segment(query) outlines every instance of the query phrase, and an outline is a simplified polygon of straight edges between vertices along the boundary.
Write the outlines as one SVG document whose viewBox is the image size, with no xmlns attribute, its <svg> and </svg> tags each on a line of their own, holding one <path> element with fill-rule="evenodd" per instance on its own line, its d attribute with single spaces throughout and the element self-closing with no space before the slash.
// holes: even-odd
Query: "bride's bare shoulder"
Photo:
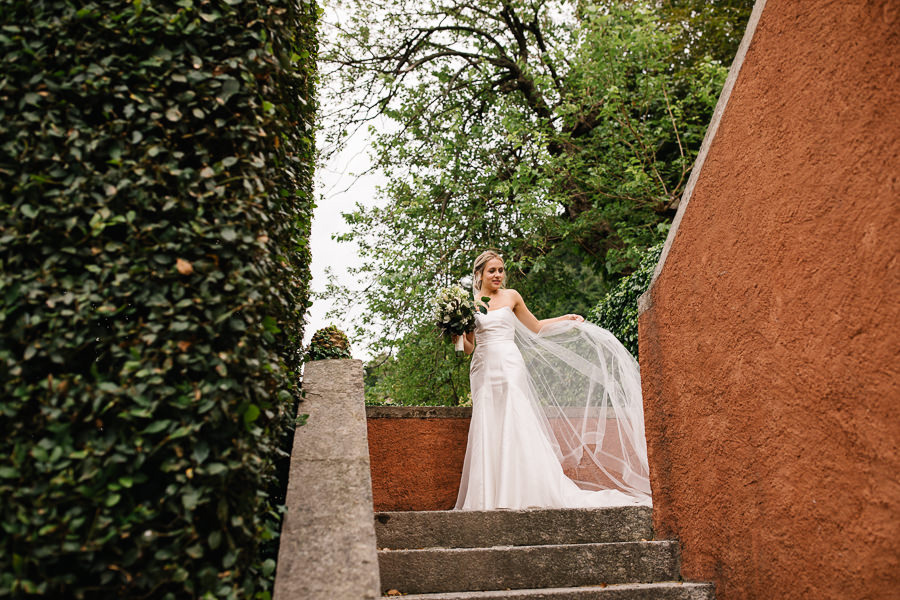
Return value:
<svg viewBox="0 0 900 600">
<path fill-rule="evenodd" d="M 506 288 L 501 291 L 504 293 L 504 300 L 508 303 L 513 306 L 523 301 L 522 296 L 514 289 L 510 288 Z"/>
</svg>

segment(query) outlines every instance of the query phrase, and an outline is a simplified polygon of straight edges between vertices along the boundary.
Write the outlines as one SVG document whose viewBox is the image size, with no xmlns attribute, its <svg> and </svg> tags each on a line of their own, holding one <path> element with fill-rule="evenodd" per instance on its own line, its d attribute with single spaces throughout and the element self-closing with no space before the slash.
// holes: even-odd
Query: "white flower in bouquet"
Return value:
<svg viewBox="0 0 900 600">
<path fill-rule="evenodd" d="M 463 335 L 475 329 L 475 315 L 477 311 L 486 312 L 485 307 L 476 307 L 473 299 L 465 289 L 458 285 L 442 289 L 434 299 L 435 317 L 438 329 L 446 336 L 460 336 L 455 347 L 460 352 L 463 348 Z"/>
</svg>

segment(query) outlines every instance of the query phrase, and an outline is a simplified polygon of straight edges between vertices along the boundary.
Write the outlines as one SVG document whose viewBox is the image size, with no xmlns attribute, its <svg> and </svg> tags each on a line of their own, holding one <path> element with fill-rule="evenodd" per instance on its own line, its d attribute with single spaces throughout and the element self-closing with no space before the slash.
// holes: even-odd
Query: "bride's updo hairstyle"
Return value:
<svg viewBox="0 0 900 600">
<path fill-rule="evenodd" d="M 480 292 L 482 285 L 482 277 L 485 266 L 491 259 L 498 259 L 505 264 L 505 262 L 500 254 L 494 250 L 486 250 L 479 255 L 475 260 L 473 264 L 472 287 L 474 296 L 477 302 L 480 300 Z M 500 287 L 505 287 L 506 283 L 506 273 L 504 269 L 503 281 Z"/>
</svg>

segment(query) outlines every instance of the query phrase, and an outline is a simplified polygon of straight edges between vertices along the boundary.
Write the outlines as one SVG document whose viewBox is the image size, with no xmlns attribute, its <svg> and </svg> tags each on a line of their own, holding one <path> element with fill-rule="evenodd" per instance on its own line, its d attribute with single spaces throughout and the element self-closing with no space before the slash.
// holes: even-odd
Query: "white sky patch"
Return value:
<svg viewBox="0 0 900 600">
<path fill-rule="evenodd" d="M 327 281 L 326 269 L 330 269 L 339 284 L 352 288 L 359 283 L 349 273 L 350 267 L 359 267 L 362 263 L 355 243 L 340 243 L 332 239 L 333 235 L 347 232 L 348 228 L 341 214 L 353 211 L 357 203 L 367 206 L 375 205 L 376 187 L 385 181 L 380 173 L 358 174 L 366 172 L 370 166 L 368 137 L 364 132 L 360 132 L 349 140 L 344 150 L 318 169 L 316 175 L 316 189 L 317 207 L 314 213 L 310 241 L 312 256 L 311 272 L 312 276 L 311 289 L 314 294 L 324 292 Z M 353 315 L 345 315 L 340 319 L 326 319 L 325 315 L 333 308 L 333 303 L 325 299 L 315 299 L 307 312 L 304 341 L 307 345 L 314 332 L 323 327 L 334 325 L 346 332 L 350 330 Z M 353 358 L 368 360 L 372 358 L 367 348 L 351 347 Z"/>
<path fill-rule="evenodd" d="M 357 244 L 345 242 L 340 243 L 332 239 L 334 235 L 348 232 L 349 228 L 341 214 L 354 211 L 357 205 L 374 206 L 377 194 L 376 187 L 384 183 L 384 177 L 378 172 L 371 172 L 370 147 L 371 138 L 365 125 L 358 129 L 344 141 L 344 150 L 331 156 L 329 160 L 317 168 L 315 178 L 316 207 L 313 218 L 310 240 L 312 259 L 311 269 L 313 302 L 307 312 L 303 344 L 307 345 L 315 331 L 332 324 L 346 333 L 350 331 L 355 314 L 345 314 L 338 318 L 325 318 L 336 305 L 330 299 L 317 297 L 326 291 L 329 270 L 337 284 L 351 289 L 360 287 L 360 283 L 348 270 L 362 265 Z M 320 35 L 330 36 L 335 33 L 330 25 L 344 20 L 344 11 L 339 2 L 334 0 L 326 2 Z M 328 122 L 329 115 L 335 107 L 325 105 L 328 95 L 324 89 L 319 89 L 319 97 L 323 105 L 319 108 L 320 128 L 328 129 L 332 124 Z M 368 360 L 372 358 L 367 348 L 350 345 L 353 358 Z M 319 136 L 319 150 L 329 154 L 331 149 L 323 147 L 324 131 Z M 328 85 L 327 77 L 322 79 L 320 86 Z M 377 119 L 373 124 L 378 131 L 381 124 Z"/>
</svg>

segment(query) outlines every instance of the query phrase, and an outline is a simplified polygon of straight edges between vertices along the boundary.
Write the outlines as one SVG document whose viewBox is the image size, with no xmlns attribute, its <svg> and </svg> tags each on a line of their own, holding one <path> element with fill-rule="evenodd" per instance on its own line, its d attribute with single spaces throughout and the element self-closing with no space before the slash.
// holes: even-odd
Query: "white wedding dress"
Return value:
<svg viewBox="0 0 900 600">
<path fill-rule="evenodd" d="M 590 323 L 570 321 L 548 324 L 537 335 L 522 324 L 508 306 L 476 316 L 475 347 L 470 369 L 472 412 L 468 440 L 456 509 L 471 510 L 651 505 L 639 372 L 636 361 L 611 333 Z"/>
</svg>

